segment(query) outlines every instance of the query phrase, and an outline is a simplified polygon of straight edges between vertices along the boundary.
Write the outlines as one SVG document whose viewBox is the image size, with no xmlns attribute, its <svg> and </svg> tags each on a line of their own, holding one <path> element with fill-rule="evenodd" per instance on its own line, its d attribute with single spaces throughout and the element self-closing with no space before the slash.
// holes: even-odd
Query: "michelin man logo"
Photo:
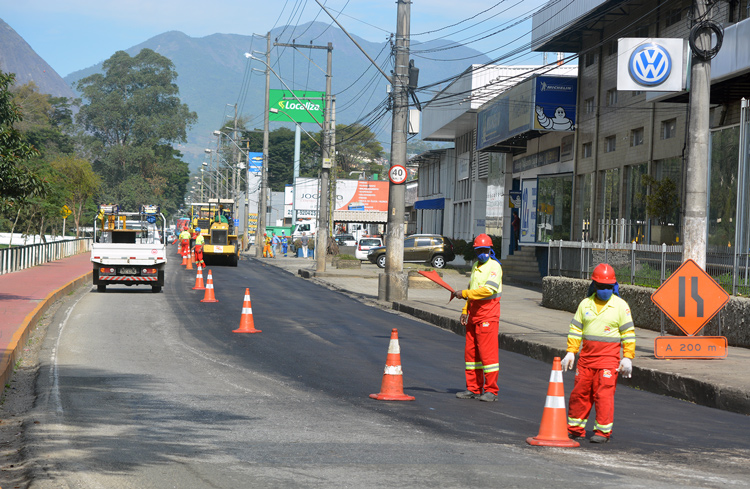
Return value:
<svg viewBox="0 0 750 489">
<path fill-rule="evenodd" d="M 567 117 L 563 107 L 557 107 L 555 110 L 554 118 L 550 118 L 546 116 L 543 107 L 536 105 L 537 121 L 541 127 L 547 130 L 560 131 L 570 131 L 573 127 L 573 121 Z"/>
</svg>

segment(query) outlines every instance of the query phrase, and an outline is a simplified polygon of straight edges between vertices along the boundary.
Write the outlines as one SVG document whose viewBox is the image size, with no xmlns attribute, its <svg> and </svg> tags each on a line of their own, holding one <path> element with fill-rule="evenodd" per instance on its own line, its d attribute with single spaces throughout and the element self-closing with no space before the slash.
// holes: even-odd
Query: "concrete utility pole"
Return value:
<svg viewBox="0 0 750 489">
<path fill-rule="evenodd" d="M 707 216 L 707 199 L 709 143 L 710 89 L 711 63 L 709 58 L 705 60 L 693 53 L 692 58 L 691 82 L 689 101 L 688 149 L 685 203 L 683 226 L 683 260 L 692 259 L 705 270 L 706 260 Z M 708 10 L 706 0 L 695 0 L 693 6 L 693 19 L 704 18 Z M 710 49 L 711 36 L 709 31 L 703 30 L 696 40 L 697 46 L 704 50 Z"/>
<path fill-rule="evenodd" d="M 257 225 L 255 242 L 256 250 L 256 258 L 262 258 L 263 242 L 263 236 L 265 232 L 266 226 L 267 196 L 267 174 L 269 147 L 269 118 L 270 100 L 269 96 L 270 84 L 270 61 L 271 43 L 270 32 L 268 32 L 266 37 L 267 41 L 265 78 L 266 84 L 265 98 L 263 148 L 263 156 L 261 172 L 261 186 L 258 207 Z"/>
<path fill-rule="evenodd" d="M 393 106 L 392 115 L 391 168 L 397 165 L 406 166 L 406 148 L 408 113 L 408 92 L 410 33 L 410 0 L 398 0 L 397 19 L 397 28 L 395 44 L 395 68 L 392 80 L 392 97 Z M 387 301 L 402 300 L 407 297 L 407 280 L 403 272 L 405 185 L 391 182 L 389 186 L 389 198 L 386 237 L 386 262 L 385 273 L 380 276 L 378 299 Z"/>
<path fill-rule="evenodd" d="M 325 114 L 323 126 L 323 137 L 321 174 L 318 219 L 315 252 L 317 272 L 324 272 L 326 268 L 326 262 L 328 235 L 328 189 L 331 164 L 330 143 L 331 103 L 332 63 L 332 43 L 328 42 L 327 47 L 326 92 L 326 99 Z"/>
</svg>

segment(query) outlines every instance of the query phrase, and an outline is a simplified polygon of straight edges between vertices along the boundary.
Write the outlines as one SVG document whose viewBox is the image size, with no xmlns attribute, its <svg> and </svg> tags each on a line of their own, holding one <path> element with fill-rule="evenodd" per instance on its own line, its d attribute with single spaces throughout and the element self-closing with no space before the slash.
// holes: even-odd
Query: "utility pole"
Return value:
<svg viewBox="0 0 750 489">
<path fill-rule="evenodd" d="M 330 188 L 329 197 L 330 206 L 329 207 L 329 232 L 334 233 L 333 225 L 334 223 L 333 216 L 336 208 L 337 198 L 337 168 L 335 144 L 336 136 L 336 102 L 335 97 L 332 97 L 331 111 L 330 138 L 330 153 L 332 156 L 332 174 L 329 187 Z"/>
<path fill-rule="evenodd" d="M 326 262 L 328 235 L 328 193 L 329 177 L 331 165 L 330 144 L 331 99 L 332 65 L 332 44 L 330 41 L 327 45 L 326 93 L 326 99 L 325 114 L 323 126 L 323 137 L 322 156 L 321 179 L 320 185 L 321 191 L 319 202 L 318 221 L 315 252 L 317 272 L 324 272 L 326 268 Z"/>
<path fill-rule="evenodd" d="M 270 100 L 269 96 L 270 84 L 270 60 L 271 44 L 270 31 L 266 35 L 267 42 L 265 80 L 266 84 L 264 112 L 263 156 L 261 171 L 261 188 L 258 206 L 258 213 L 255 243 L 256 249 L 256 258 L 262 258 L 263 241 L 266 225 L 267 195 L 267 175 L 269 144 L 269 118 Z"/>
<path fill-rule="evenodd" d="M 408 95 L 407 91 L 409 72 L 410 26 L 410 10 L 411 0 L 397 0 L 397 28 L 395 44 L 395 68 L 392 80 L 392 131 L 390 168 L 398 165 L 406 167 L 406 139 L 408 116 Z M 386 235 L 386 263 L 385 272 L 380 278 L 378 293 L 379 300 L 393 301 L 407 299 L 407 280 L 403 273 L 405 185 L 390 182 L 387 226 Z"/>
<path fill-rule="evenodd" d="M 709 60 L 692 53 L 691 86 L 689 95 L 688 156 L 685 168 L 687 173 L 686 178 L 685 210 L 683 224 L 683 260 L 692 259 L 705 270 L 706 260 L 707 216 L 708 149 L 709 145 L 710 87 L 711 65 Z M 693 0 L 693 19 L 704 19 L 708 11 L 707 0 Z M 710 50 L 711 36 L 708 30 L 702 29 L 696 40 L 696 45 L 701 49 Z"/>
</svg>

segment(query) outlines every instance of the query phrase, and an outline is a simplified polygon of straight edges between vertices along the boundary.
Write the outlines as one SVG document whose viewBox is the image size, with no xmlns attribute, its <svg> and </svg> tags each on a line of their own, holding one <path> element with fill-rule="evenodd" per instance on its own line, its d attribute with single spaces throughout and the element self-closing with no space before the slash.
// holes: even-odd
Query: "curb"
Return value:
<svg viewBox="0 0 750 489">
<path fill-rule="evenodd" d="M 93 271 L 90 271 L 63 286 L 51 292 L 43 299 L 36 306 L 24 319 L 13 335 L 5 354 L 0 361 L 0 381 L 1 385 L 6 385 L 9 381 L 13 373 L 13 368 L 19 356 L 20 347 L 26 343 L 32 326 L 38 322 L 54 302 L 64 295 L 86 283 L 92 280 Z"/>
</svg>

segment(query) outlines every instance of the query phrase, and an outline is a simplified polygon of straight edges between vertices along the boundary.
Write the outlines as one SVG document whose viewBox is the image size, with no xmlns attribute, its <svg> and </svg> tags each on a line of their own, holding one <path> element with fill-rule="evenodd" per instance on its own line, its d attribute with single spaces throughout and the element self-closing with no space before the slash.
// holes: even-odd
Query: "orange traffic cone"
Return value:
<svg viewBox="0 0 750 489">
<path fill-rule="evenodd" d="M 238 329 L 231 331 L 235 333 L 260 333 L 262 330 L 255 329 L 249 292 L 249 288 L 246 288 L 243 304 L 241 320 L 240 321 L 240 325 Z"/>
<path fill-rule="evenodd" d="M 186 270 L 192 270 L 193 268 L 193 255 L 192 250 L 189 250 L 188 253 Z"/>
<path fill-rule="evenodd" d="M 219 302 L 215 297 L 214 293 L 214 289 L 211 271 L 210 269 L 208 270 L 207 281 L 204 297 L 200 302 Z"/>
<path fill-rule="evenodd" d="M 183 266 L 187 265 L 187 256 L 184 250 L 183 249 L 182 256 L 182 261 L 181 265 Z"/>
<path fill-rule="evenodd" d="M 205 288 L 203 280 L 202 268 L 200 264 L 198 264 L 197 270 L 196 281 L 193 290 L 205 290 Z"/>
<path fill-rule="evenodd" d="M 556 356 L 553 361 L 553 366 L 540 428 L 539 433 L 536 437 L 530 437 L 526 440 L 528 444 L 536 446 L 569 447 L 576 447 L 580 446 L 579 442 L 568 438 L 564 388 L 562 377 L 561 358 Z"/>
<path fill-rule="evenodd" d="M 370 394 L 370 397 L 377 400 L 398 401 L 410 401 L 416 399 L 412 396 L 405 395 L 403 391 L 403 373 L 401 368 L 400 353 L 400 349 L 398 341 L 398 334 L 397 329 L 392 329 L 385 368 L 381 386 L 381 392 L 377 394 Z"/>
</svg>

